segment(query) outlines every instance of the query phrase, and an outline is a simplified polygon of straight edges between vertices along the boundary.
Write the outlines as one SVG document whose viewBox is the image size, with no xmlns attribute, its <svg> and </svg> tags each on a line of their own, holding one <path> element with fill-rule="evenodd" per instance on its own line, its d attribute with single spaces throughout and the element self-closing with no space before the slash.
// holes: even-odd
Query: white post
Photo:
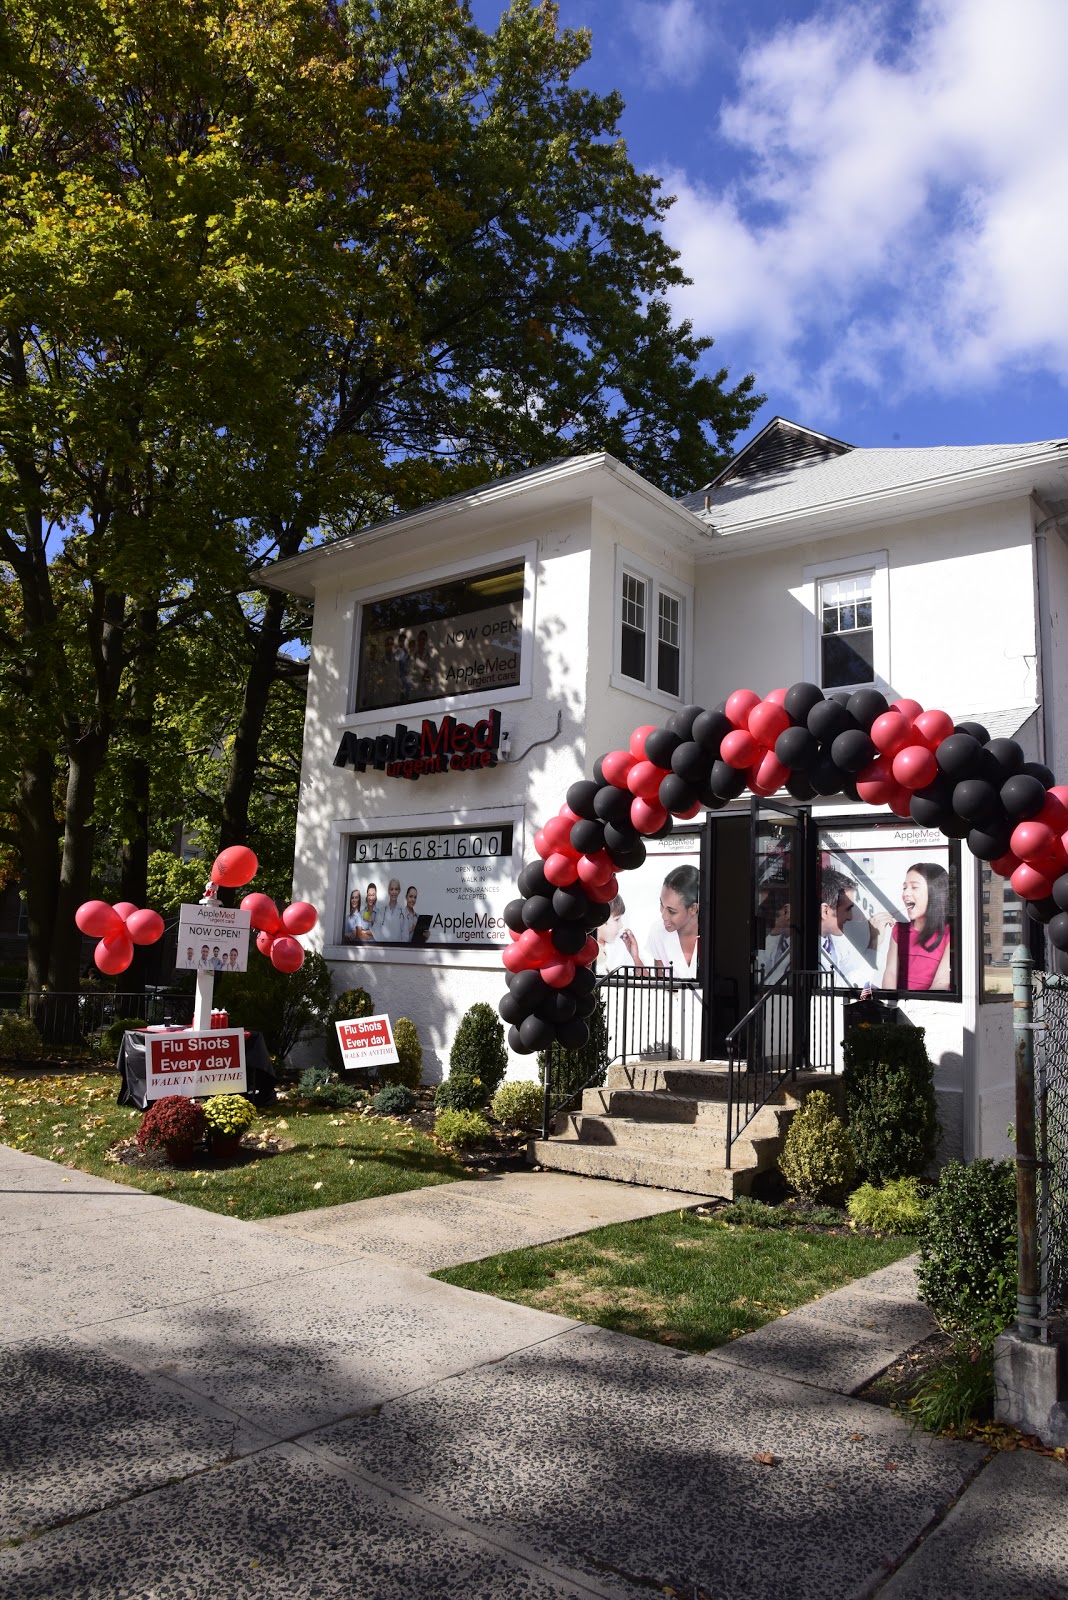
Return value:
<svg viewBox="0 0 1068 1600">
<path fill-rule="evenodd" d="M 196 995 L 193 1022 L 193 1029 L 197 1031 L 209 1031 L 213 1005 L 214 971 L 197 971 Z"/>
</svg>

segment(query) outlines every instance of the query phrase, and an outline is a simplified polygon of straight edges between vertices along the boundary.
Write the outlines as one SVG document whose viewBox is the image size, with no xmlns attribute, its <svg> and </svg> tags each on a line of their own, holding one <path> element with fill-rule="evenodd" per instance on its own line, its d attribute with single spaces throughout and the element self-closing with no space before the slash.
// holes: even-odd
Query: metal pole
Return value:
<svg viewBox="0 0 1068 1600">
<path fill-rule="evenodd" d="M 1012 954 L 1013 996 L 1013 1027 L 1015 1062 L 1016 1160 L 1018 1223 L 1018 1274 L 1017 1323 L 1020 1338 L 1039 1342 L 1042 1330 L 1038 1236 L 1036 1120 L 1033 1027 L 1032 957 L 1026 946 L 1019 944 Z"/>
</svg>

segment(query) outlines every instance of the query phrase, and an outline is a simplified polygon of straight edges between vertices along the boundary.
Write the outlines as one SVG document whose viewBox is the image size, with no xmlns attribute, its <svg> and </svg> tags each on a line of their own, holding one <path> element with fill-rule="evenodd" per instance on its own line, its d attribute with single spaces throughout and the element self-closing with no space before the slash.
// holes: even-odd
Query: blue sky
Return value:
<svg viewBox="0 0 1068 1600">
<path fill-rule="evenodd" d="M 1068 434 L 1068 0 L 908 0 L 893 4 L 772 0 L 560 0 L 561 24 L 591 29 L 594 54 L 581 79 L 596 90 L 619 89 L 627 103 L 621 126 L 636 167 L 658 174 L 677 199 L 665 229 L 694 285 L 678 294 L 676 310 L 717 341 L 712 359 L 738 376 L 751 369 L 768 400 L 756 426 L 779 413 L 859 445 L 1009 442 Z M 474 0 L 476 20 L 491 27 L 503 7 L 492 0 Z"/>
</svg>

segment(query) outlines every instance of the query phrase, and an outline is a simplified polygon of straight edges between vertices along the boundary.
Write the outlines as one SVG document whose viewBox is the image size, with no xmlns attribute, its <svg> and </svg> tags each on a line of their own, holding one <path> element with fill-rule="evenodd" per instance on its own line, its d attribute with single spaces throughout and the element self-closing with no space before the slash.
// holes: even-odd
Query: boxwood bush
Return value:
<svg viewBox="0 0 1068 1600">
<path fill-rule="evenodd" d="M 503 1023 L 494 1008 L 486 1002 L 477 1002 L 466 1013 L 459 1024 L 449 1056 L 450 1081 L 457 1078 L 478 1079 L 483 1091 L 479 1104 L 487 1103 L 504 1079 L 507 1071 L 508 1057 Z"/>
<path fill-rule="evenodd" d="M 830 1095 L 820 1089 L 808 1094 L 791 1122 L 779 1164 L 780 1169 L 787 1182 L 804 1198 L 814 1201 L 840 1202 L 854 1181 L 855 1165 L 849 1138 L 841 1121 L 835 1113 Z"/>
<path fill-rule="evenodd" d="M 949 1161 L 928 1201 L 924 1225 L 920 1235 L 919 1294 L 945 1332 L 982 1338 L 1000 1331 L 1015 1319 L 1017 1286 L 1017 1211 L 1015 1166 L 1010 1160 L 995 1162 L 985 1158 L 967 1164 Z"/>
<path fill-rule="evenodd" d="M 486 1118 L 477 1111 L 447 1110 L 439 1113 L 435 1122 L 434 1135 L 444 1143 L 459 1148 L 463 1148 L 481 1144 L 489 1139 L 491 1131 Z"/>
<path fill-rule="evenodd" d="M 376 1094 L 371 1102 L 376 1112 L 383 1115 L 394 1116 L 403 1116 L 410 1112 L 415 1105 L 415 1096 L 407 1085 L 400 1083 L 389 1083 Z"/>
<path fill-rule="evenodd" d="M 527 1130 L 541 1128 L 543 1107 L 543 1088 L 538 1082 L 528 1080 L 504 1082 L 493 1096 L 491 1107 L 494 1117 L 506 1127 Z"/>
<path fill-rule="evenodd" d="M 415 1024 L 407 1017 L 399 1017 L 393 1027 L 394 1040 L 399 1058 L 398 1063 L 382 1063 L 378 1069 L 379 1080 L 384 1084 L 402 1086 L 410 1091 L 418 1088 L 422 1080 L 423 1053 Z"/>
<path fill-rule="evenodd" d="M 860 1025 L 849 1031 L 844 1044 L 844 1083 L 849 1136 L 859 1171 L 874 1185 L 906 1176 L 921 1176 L 932 1163 L 939 1136 L 932 1067 L 925 1048 L 923 1028 L 892 1024 Z"/>
<path fill-rule="evenodd" d="M 435 1107 L 440 1111 L 478 1111 L 485 1106 L 489 1097 L 485 1087 L 480 1078 L 460 1075 L 452 1075 L 437 1086 L 435 1093 Z"/>
</svg>

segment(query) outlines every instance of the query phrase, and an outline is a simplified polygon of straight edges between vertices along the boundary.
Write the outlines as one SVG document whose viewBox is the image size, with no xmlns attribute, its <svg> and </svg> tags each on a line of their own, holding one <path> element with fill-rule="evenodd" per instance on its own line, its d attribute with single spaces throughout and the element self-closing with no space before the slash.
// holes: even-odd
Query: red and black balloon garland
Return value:
<svg viewBox="0 0 1068 1600">
<path fill-rule="evenodd" d="M 891 703 L 876 689 L 826 695 L 814 684 L 799 683 L 761 698 L 750 689 L 737 690 L 715 709 L 687 706 L 662 725 L 635 728 L 627 750 L 613 750 L 596 761 L 592 778 L 571 785 L 561 810 L 534 835 L 537 858 L 524 866 L 503 917 L 513 940 L 503 954 L 508 991 L 499 1004 L 513 1051 L 530 1054 L 556 1043 L 575 1050 L 587 1043 L 595 996 L 596 929 L 608 919 L 619 872 L 639 867 L 647 856 L 644 839 L 664 837 L 677 819 L 691 819 L 703 809 L 720 809 L 747 789 L 764 798 L 783 788 L 801 802 L 843 793 L 856 802 L 888 806 L 895 814 L 965 841 L 973 854 L 1006 879 L 1059 949 L 1068 951 L 1068 786 L 1057 786 L 1049 767 L 1028 761 L 1016 740 L 990 737 L 986 729 L 904 698 Z"/>
</svg>

